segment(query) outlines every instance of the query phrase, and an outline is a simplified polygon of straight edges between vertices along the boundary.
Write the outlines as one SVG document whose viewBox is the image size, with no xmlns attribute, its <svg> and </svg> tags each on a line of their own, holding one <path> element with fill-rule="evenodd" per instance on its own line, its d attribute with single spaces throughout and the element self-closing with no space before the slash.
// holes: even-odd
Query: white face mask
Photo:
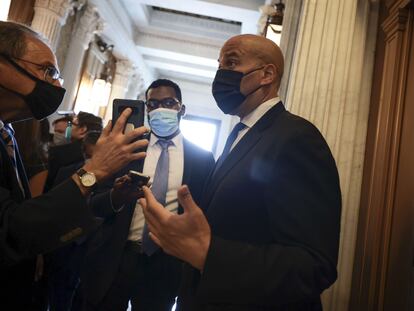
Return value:
<svg viewBox="0 0 414 311">
<path fill-rule="evenodd" d="M 57 132 L 55 132 L 53 136 L 53 141 L 54 145 L 59 145 L 66 144 L 68 142 L 66 137 L 65 134 Z"/>
<path fill-rule="evenodd" d="M 152 111 L 148 113 L 149 119 L 149 124 L 153 132 L 159 137 L 167 137 L 172 135 L 178 131 L 179 127 L 179 120 L 178 115 L 179 111 L 171 109 L 165 108 L 159 108 Z"/>
</svg>

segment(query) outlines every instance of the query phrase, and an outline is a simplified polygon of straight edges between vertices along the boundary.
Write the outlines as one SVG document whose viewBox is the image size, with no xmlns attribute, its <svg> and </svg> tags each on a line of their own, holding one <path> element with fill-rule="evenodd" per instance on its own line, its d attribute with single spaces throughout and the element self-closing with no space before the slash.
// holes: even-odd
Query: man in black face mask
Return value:
<svg viewBox="0 0 414 311">
<path fill-rule="evenodd" d="M 341 198 L 337 168 L 328 146 L 319 131 L 309 122 L 286 111 L 277 94 L 283 71 L 283 56 L 278 46 L 268 39 L 252 35 L 241 35 L 229 39 L 222 48 L 219 59 L 219 68 L 213 83 L 213 95 L 220 109 L 225 113 L 240 116 L 240 121 L 230 134 L 222 155 L 209 179 L 199 207 L 195 204 L 187 187 L 181 188 L 178 192 L 179 200 L 184 209 L 184 215 L 171 215 L 157 202 L 149 189 L 145 188 L 145 200 L 141 199 L 145 215 L 153 240 L 169 253 L 187 262 L 182 290 L 178 300 L 178 310 L 238 310 L 321 310 L 320 294 L 335 281 L 340 227 Z"/>
<path fill-rule="evenodd" d="M 0 191 L 0 274 L 3 288 L 0 292 L 0 310 L 30 310 L 31 290 L 34 274 L 34 263 L 32 259 L 36 254 L 44 253 L 64 245 L 93 230 L 98 223 L 87 204 L 89 195 L 96 184 L 108 178 L 132 161 L 144 158 L 145 154 L 133 152 L 148 145 L 146 140 L 133 141 L 148 130 L 143 127 L 124 135 L 122 132 L 131 110 L 127 109 L 111 130 L 111 123 L 106 127 L 96 145 L 96 149 L 92 159 L 66 181 L 45 195 L 32 200 L 25 173 L 10 123 L 29 118 L 43 119 L 55 111 L 62 101 L 65 91 L 60 85 L 56 59 L 52 51 L 42 40 L 39 35 L 28 27 L 10 22 L 0 22 Z"/>
</svg>

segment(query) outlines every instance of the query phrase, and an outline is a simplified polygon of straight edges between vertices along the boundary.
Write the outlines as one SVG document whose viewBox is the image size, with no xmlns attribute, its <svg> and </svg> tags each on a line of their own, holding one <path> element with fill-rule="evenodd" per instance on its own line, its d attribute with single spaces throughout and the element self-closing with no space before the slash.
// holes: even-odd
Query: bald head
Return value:
<svg viewBox="0 0 414 311">
<path fill-rule="evenodd" d="M 224 44 L 223 48 L 230 46 L 237 46 L 241 48 L 244 52 L 249 53 L 249 56 L 254 58 L 266 64 L 271 64 L 275 65 L 281 78 L 283 74 L 284 68 L 284 58 L 281 49 L 272 41 L 264 37 L 256 35 L 248 34 L 243 34 L 231 38 Z"/>
</svg>

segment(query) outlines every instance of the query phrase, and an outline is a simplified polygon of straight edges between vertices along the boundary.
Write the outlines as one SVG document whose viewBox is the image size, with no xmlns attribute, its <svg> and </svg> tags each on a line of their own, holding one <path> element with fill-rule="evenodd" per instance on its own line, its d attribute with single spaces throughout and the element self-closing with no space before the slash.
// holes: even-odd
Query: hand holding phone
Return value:
<svg viewBox="0 0 414 311">
<path fill-rule="evenodd" d="M 132 182 L 135 186 L 136 184 L 138 188 L 142 188 L 144 186 L 149 186 L 149 184 L 150 176 L 145 175 L 139 172 L 133 170 L 129 170 L 128 175 L 131 179 Z"/>
</svg>

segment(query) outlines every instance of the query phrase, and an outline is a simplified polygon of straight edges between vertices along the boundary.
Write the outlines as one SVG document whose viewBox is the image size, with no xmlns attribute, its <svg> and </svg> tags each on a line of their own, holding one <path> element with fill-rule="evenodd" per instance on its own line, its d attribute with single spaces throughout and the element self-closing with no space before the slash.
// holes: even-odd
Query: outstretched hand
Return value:
<svg viewBox="0 0 414 311">
<path fill-rule="evenodd" d="M 211 235 L 210 227 L 205 216 L 202 211 L 195 203 L 187 186 L 183 185 L 178 191 L 178 201 L 184 210 L 183 214 L 179 215 L 172 213 L 166 209 L 157 201 L 148 187 L 143 188 L 145 198 L 140 199 L 140 201 L 149 230 L 151 239 L 167 253 L 187 262 L 199 270 L 203 270 L 210 243 Z"/>
</svg>

